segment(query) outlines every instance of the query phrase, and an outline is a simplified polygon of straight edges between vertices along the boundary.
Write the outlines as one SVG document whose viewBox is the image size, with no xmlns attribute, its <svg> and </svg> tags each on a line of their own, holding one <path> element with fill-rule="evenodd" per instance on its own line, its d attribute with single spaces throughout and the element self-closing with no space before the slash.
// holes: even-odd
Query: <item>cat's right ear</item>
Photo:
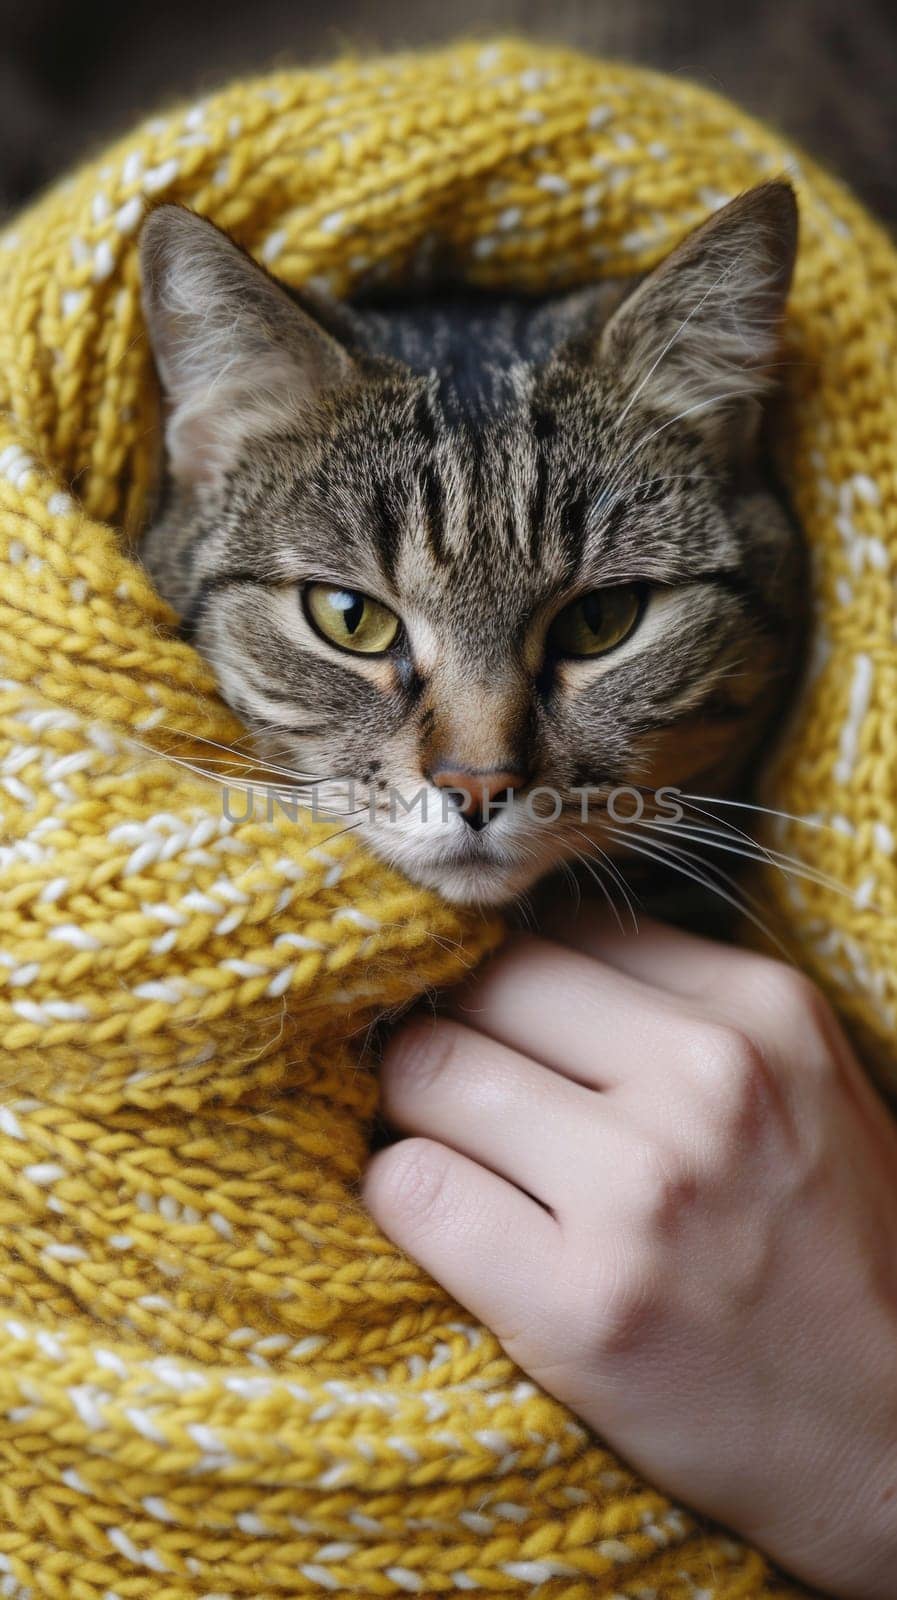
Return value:
<svg viewBox="0 0 897 1600">
<path fill-rule="evenodd" d="M 795 262 L 798 228 L 797 202 L 791 185 L 783 180 L 760 184 L 724 206 L 685 238 L 624 300 L 600 333 L 596 353 L 626 398 L 624 416 L 638 401 L 669 423 L 687 417 L 689 428 L 706 442 L 730 451 L 753 438 L 759 414 L 758 404 L 773 386 L 786 303 Z"/>
<path fill-rule="evenodd" d="M 347 350 L 292 300 L 273 278 L 215 225 L 183 207 L 166 203 L 152 211 L 143 225 L 140 241 L 143 305 L 150 343 L 167 404 L 166 443 L 169 467 L 175 479 L 186 487 L 215 482 L 232 465 L 247 440 L 301 420 L 326 391 L 351 383 L 357 370 Z"/>
</svg>

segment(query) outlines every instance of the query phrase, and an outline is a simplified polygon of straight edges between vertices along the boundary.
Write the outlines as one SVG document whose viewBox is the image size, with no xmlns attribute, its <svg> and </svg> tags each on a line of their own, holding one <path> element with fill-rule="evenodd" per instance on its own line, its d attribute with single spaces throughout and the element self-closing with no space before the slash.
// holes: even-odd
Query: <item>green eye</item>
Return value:
<svg viewBox="0 0 897 1600">
<path fill-rule="evenodd" d="M 322 637 L 343 649 L 371 655 L 384 653 L 395 641 L 400 625 L 397 616 L 377 601 L 360 592 L 324 583 L 311 583 L 304 591 L 305 608 L 309 620 Z"/>
<path fill-rule="evenodd" d="M 603 654 L 621 643 L 633 630 L 641 614 L 643 602 L 643 589 L 637 585 L 621 585 L 587 593 L 566 607 L 554 620 L 549 631 L 549 643 L 555 652 L 566 656 L 589 657 Z"/>
</svg>

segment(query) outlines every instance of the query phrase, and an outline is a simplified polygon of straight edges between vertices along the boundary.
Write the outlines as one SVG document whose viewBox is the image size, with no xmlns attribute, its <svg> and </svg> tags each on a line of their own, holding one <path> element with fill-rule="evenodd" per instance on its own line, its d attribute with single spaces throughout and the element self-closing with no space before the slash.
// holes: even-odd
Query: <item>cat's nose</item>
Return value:
<svg viewBox="0 0 897 1600">
<path fill-rule="evenodd" d="M 513 793 L 522 787 L 526 780 L 525 774 L 519 770 L 508 767 L 474 770 L 456 766 L 440 765 L 431 769 L 428 775 L 432 783 L 438 788 L 451 791 L 451 802 L 474 831 L 480 831 L 496 815 L 500 814 L 500 803 L 510 799 Z"/>
</svg>

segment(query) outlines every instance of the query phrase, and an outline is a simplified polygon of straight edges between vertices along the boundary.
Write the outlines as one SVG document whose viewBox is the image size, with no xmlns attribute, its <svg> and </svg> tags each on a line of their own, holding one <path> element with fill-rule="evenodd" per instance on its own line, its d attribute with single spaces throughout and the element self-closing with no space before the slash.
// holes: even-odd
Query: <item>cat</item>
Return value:
<svg viewBox="0 0 897 1600">
<path fill-rule="evenodd" d="M 671 790 L 725 795 L 738 783 L 784 707 L 799 654 L 805 581 L 799 534 L 766 463 L 763 417 L 775 387 L 782 325 L 796 252 L 798 209 L 791 185 L 776 180 L 751 189 L 714 213 L 644 277 L 571 290 L 548 299 L 446 291 L 344 305 L 282 286 L 209 221 L 169 203 L 148 214 L 140 243 L 145 321 L 165 404 L 164 472 L 140 556 L 275 772 L 294 775 L 304 800 L 339 811 L 381 857 L 456 903 L 503 904 L 575 858 L 598 862 L 633 852 L 623 819 L 642 796 L 651 820 Z"/>
</svg>

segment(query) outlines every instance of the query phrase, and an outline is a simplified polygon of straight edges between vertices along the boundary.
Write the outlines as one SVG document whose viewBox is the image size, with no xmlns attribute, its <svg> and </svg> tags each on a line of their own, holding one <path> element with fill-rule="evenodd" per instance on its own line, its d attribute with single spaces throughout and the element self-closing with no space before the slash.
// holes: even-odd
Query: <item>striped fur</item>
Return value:
<svg viewBox="0 0 897 1600">
<path fill-rule="evenodd" d="M 762 407 L 770 389 L 795 247 L 796 204 L 786 184 L 767 184 L 725 207 L 638 285 L 592 287 L 546 302 L 458 295 L 352 308 L 314 303 L 279 286 L 211 225 L 170 205 L 151 215 L 142 238 L 147 321 L 168 406 L 166 477 L 142 557 L 218 675 L 223 694 L 254 730 L 263 754 L 316 785 L 320 804 L 344 805 L 348 778 L 380 797 L 360 827 L 372 846 L 415 878 L 458 900 L 502 901 L 604 838 L 600 803 L 583 825 L 577 787 L 688 785 L 718 790 L 733 786 L 784 706 L 799 639 L 801 563 L 798 537 L 764 466 Z M 445 760 L 467 769 L 521 768 L 528 787 L 557 790 L 566 809 L 551 826 L 517 804 L 476 834 L 442 804 L 427 775 Z M 587 590 L 636 581 L 645 588 L 641 622 L 618 649 L 588 660 L 551 659 L 545 632 L 560 608 Z M 374 596 L 401 617 L 401 636 L 390 654 L 368 658 L 335 649 L 312 630 L 300 598 L 309 581 L 329 581 Z M 411 799 L 424 788 L 431 798 L 426 820 L 389 809 L 391 791 Z"/>
</svg>

